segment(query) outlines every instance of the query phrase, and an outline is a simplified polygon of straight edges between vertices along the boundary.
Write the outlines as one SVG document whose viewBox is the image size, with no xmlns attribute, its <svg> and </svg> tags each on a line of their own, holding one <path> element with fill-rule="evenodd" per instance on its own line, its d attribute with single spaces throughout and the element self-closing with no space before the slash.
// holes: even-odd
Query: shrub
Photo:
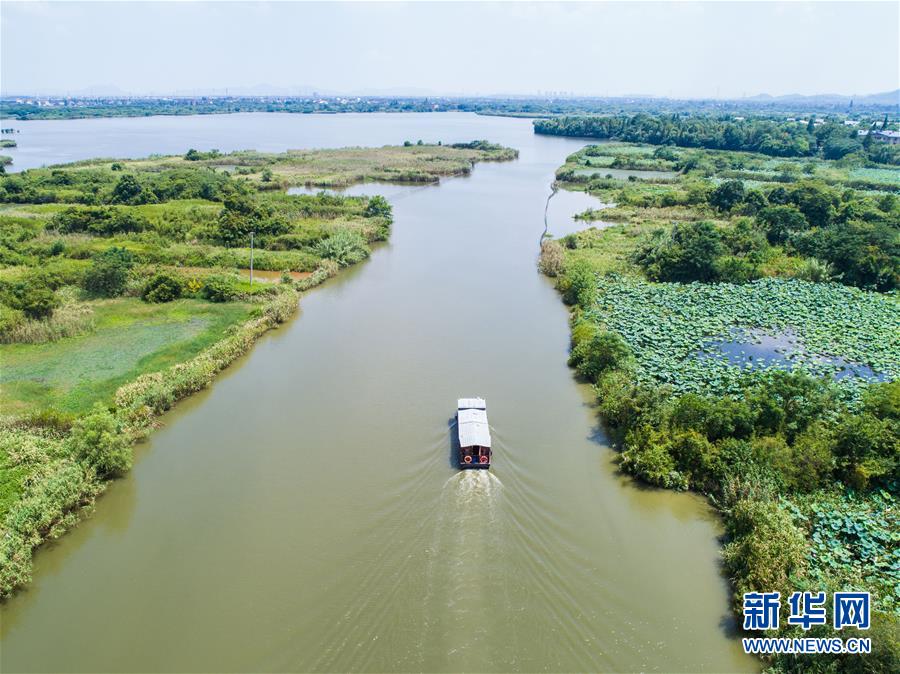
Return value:
<svg viewBox="0 0 900 674">
<path fill-rule="evenodd" d="M 741 284 L 757 279 L 761 276 L 758 266 L 746 258 L 737 256 L 726 255 L 715 259 L 713 263 L 714 278 L 719 281 L 723 282 Z"/>
<path fill-rule="evenodd" d="M 0 305 L 0 338 L 10 333 L 20 326 L 25 322 L 25 317 L 23 311 L 1 304 Z"/>
<path fill-rule="evenodd" d="M 846 416 L 836 427 L 834 449 L 839 469 L 846 481 L 857 488 L 864 489 L 868 487 L 873 479 L 892 475 L 896 476 L 900 443 L 897 424 L 888 419 L 879 419 L 870 414 Z"/>
<path fill-rule="evenodd" d="M 668 389 L 661 387 L 634 384 L 629 373 L 622 370 L 609 370 L 600 375 L 596 385 L 598 409 L 608 427 L 620 437 L 643 423 L 659 429 L 663 425 L 668 394 Z"/>
<path fill-rule="evenodd" d="M 835 276 L 833 268 L 829 263 L 813 258 L 808 258 L 802 264 L 795 274 L 796 278 L 815 283 L 823 283 L 831 281 Z"/>
<path fill-rule="evenodd" d="M 699 490 L 709 490 L 714 487 L 714 477 L 717 472 L 714 468 L 717 453 L 714 445 L 702 434 L 695 431 L 677 431 L 670 436 L 665 446 L 666 450 L 675 462 L 676 469 L 690 481 L 690 485 Z"/>
<path fill-rule="evenodd" d="M 13 291 L 13 295 L 16 304 L 15 308 L 21 310 L 26 317 L 33 319 L 42 319 L 50 317 L 55 309 L 59 306 L 60 300 L 49 287 L 38 282 L 23 281 L 17 284 Z"/>
<path fill-rule="evenodd" d="M 832 389 L 822 380 L 816 379 L 800 372 L 788 372 L 777 370 L 768 374 L 767 379 L 748 391 L 747 399 L 754 411 L 756 432 L 768 435 L 783 434 L 789 443 L 798 435 L 807 429 L 812 422 L 821 418 L 834 409 L 835 402 Z"/>
<path fill-rule="evenodd" d="M 364 212 L 365 217 L 390 217 L 392 210 L 390 203 L 382 196 L 378 195 L 370 197 Z"/>
<path fill-rule="evenodd" d="M 606 331 L 601 331 L 592 336 L 589 340 L 582 341 L 574 347 L 570 356 L 569 363 L 575 367 L 580 375 L 591 381 L 596 381 L 599 375 L 609 370 L 620 369 L 628 369 L 633 361 L 633 355 L 629 346 L 617 333 Z"/>
<path fill-rule="evenodd" d="M 62 338 L 75 336 L 93 330 L 95 324 L 92 307 L 85 303 L 70 302 L 63 305 L 53 312 L 51 316 L 41 319 L 23 319 L 19 322 L 8 325 L 5 329 L 0 326 L 0 343 L 24 343 L 35 344 L 55 341 Z"/>
<path fill-rule="evenodd" d="M 552 240 L 548 240 L 541 243 L 541 251 L 538 264 L 539 271 L 549 277 L 557 277 L 563 272 L 565 259 L 563 248 L 559 242 Z"/>
<path fill-rule="evenodd" d="M 88 503 L 97 491 L 97 487 L 77 462 L 63 459 L 53 463 L 30 485 L 21 499 L 9 510 L 3 524 L 5 534 L 0 539 L 0 598 L 11 596 L 14 589 L 30 580 L 33 549 L 44 539 L 58 536 L 76 520 L 75 512 L 77 508 Z"/>
<path fill-rule="evenodd" d="M 316 244 L 315 251 L 321 257 L 335 261 L 341 266 L 347 266 L 360 262 L 370 254 L 370 250 L 364 238 L 357 232 L 347 229 L 339 229 L 323 240 Z"/>
<path fill-rule="evenodd" d="M 802 572 L 806 548 L 805 537 L 802 531 L 794 525 L 788 513 L 775 501 L 763 501 L 752 499 L 742 499 L 734 505 L 726 519 L 728 534 L 731 540 L 725 546 L 723 552 L 726 567 L 734 580 L 738 596 L 750 591 L 780 591 L 784 597 L 795 589 L 791 580 L 792 575 Z"/>
<path fill-rule="evenodd" d="M 862 398 L 864 411 L 880 419 L 889 419 L 900 422 L 900 380 L 895 381 L 873 384 L 868 387 Z"/>
<path fill-rule="evenodd" d="M 94 256 L 90 267 L 85 274 L 84 286 L 89 292 L 108 297 L 120 296 L 124 291 L 129 271 L 133 267 L 134 261 L 132 254 L 125 248 L 113 247 Z"/>
<path fill-rule="evenodd" d="M 50 221 L 49 228 L 58 230 L 63 233 L 86 233 L 99 236 L 110 236 L 121 233 L 139 232 L 150 228 L 150 222 L 124 208 L 96 207 L 85 207 L 81 206 L 69 208 L 56 214 Z"/>
<path fill-rule="evenodd" d="M 227 302 L 233 300 L 237 295 L 237 288 L 232 278 L 222 275 L 211 275 L 206 278 L 200 291 L 202 296 L 209 301 L 214 302 Z"/>
<path fill-rule="evenodd" d="M 101 477 L 112 477 L 124 473 L 131 467 L 132 457 L 132 449 L 116 417 L 100 403 L 95 403 L 91 412 L 77 421 L 73 426 L 69 441 L 73 455 L 81 461 L 94 468 Z"/>
<path fill-rule="evenodd" d="M 626 443 L 628 447 L 622 454 L 622 464 L 625 469 L 652 485 L 669 488 L 684 489 L 688 487 L 684 478 L 676 469 L 675 461 L 668 450 L 665 438 L 658 433 L 643 426 L 629 433 Z"/>
<path fill-rule="evenodd" d="M 183 281 L 179 276 L 166 272 L 158 272 L 147 281 L 141 293 L 141 297 L 144 301 L 158 303 L 162 303 L 172 301 L 181 297 L 183 293 Z"/>
<path fill-rule="evenodd" d="M 776 466 L 780 471 L 787 489 L 803 492 L 812 491 L 824 486 L 834 469 L 833 440 L 829 431 L 821 424 L 815 424 L 797 438 L 784 457 L 786 460 Z"/>
<path fill-rule="evenodd" d="M 564 276 L 559 279 L 558 286 L 563 294 L 563 299 L 567 304 L 579 306 L 583 309 L 588 309 L 593 305 L 596 294 L 596 276 L 588 262 L 581 260 L 577 260 L 568 267 Z"/>
</svg>

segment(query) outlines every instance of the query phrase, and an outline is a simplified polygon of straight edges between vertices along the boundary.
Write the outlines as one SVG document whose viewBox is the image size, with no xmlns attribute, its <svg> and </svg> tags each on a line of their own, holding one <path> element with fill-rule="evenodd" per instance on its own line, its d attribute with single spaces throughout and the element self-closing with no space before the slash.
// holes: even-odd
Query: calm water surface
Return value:
<svg viewBox="0 0 900 674">
<path fill-rule="evenodd" d="M 518 162 L 479 165 L 469 178 L 446 180 L 439 187 L 389 189 L 396 215 L 392 238 L 367 262 L 304 297 L 298 318 L 264 338 L 208 390 L 183 403 L 137 453 L 134 471 L 103 495 L 92 518 L 37 555 L 34 583 L 2 608 L 2 671 L 282 671 L 286 670 L 535 671 L 751 671 L 758 668 L 733 639 L 727 588 L 718 565 L 719 526 L 704 502 L 690 495 L 638 488 L 617 474 L 585 387 L 576 384 L 567 366 L 567 313 L 550 284 L 535 273 L 535 258 L 552 173 L 580 142 L 533 135 L 528 120 L 443 115 L 251 115 L 18 123 L 21 153 L 39 164 L 103 154 L 124 156 L 197 149 L 284 148 L 487 138 L 521 149 Z M 459 473 L 450 463 L 450 422 L 457 396 L 486 396 L 496 447 L 492 471 Z"/>
</svg>

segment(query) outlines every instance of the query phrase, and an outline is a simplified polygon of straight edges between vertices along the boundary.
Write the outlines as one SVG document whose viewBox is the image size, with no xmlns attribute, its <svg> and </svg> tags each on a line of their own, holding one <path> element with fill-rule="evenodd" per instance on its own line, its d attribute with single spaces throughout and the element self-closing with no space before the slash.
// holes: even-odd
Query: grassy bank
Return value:
<svg viewBox="0 0 900 674">
<path fill-rule="evenodd" d="M 900 486 L 900 304 L 898 296 L 900 209 L 892 191 L 900 187 L 899 175 L 878 186 L 850 164 L 817 160 L 804 167 L 786 168 L 797 160 L 763 158 L 758 155 L 611 143 L 586 148 L 571 157 L 557 175 L 561 187 L 587 191 L 615 207 L 582 214 L 586 224 L 603 219 L 603 225 L 543 245 L 540 265 L 571 305 L 572 345 L 570 364 L 596 388 L 598 411 L 619 453 L 621 470 L 657 487 L 703 492 L 723 516 L 727 534 L 722 558 L 734 589 L 734 608 L 740 613 L 743 592 L 782 592 L 781 636 L 835 636 L 829 626 L 805 632 L 787 624 L 787 598 L 794 591 L 871 591 L 874 605 L 871 631 L 839 634 L 872 638 L 871 656 L 775 656 L 766 662 L 773 672 L 892 672 L 900 668 L 900 559 L 897 497 Z M 631 175 L 603 173 L 613 165 Z M 752 180 L 733 171 L 755 172 Z"/>
<path fill-rule="evenodd" d="M 29 581 L 33 552 L 43 541 L 63 534 L 113 479 L 130 470 L 133 444 L 151 431 L 158 417 L 184 397 L 209 385 L 217 373 L 250 349 L 256 339 L 294 314 L 301 293 L 370 255 L 371 245 L 388 237 L 392 219 L 390 204 L 381 197 L 347 197 L 330 194 L 288 196 L 282 189 L 291 184 L 342 184 L 371 180 L 434 182 L 442 176 L 466 175 L 475 162 L 515 158 L 515 151 L 480 141 L 455 147 L 411 145 L 392 148 L 332 150 L 265 155 L 248 151 L 225 156 L 215 152 L 132 161 L 90 161 L 0 177 L 0 586 L 1 599 Z M 248 282 L 252 232 L 254 268 L 280 272 L 280 278 Z"/>
</svg>

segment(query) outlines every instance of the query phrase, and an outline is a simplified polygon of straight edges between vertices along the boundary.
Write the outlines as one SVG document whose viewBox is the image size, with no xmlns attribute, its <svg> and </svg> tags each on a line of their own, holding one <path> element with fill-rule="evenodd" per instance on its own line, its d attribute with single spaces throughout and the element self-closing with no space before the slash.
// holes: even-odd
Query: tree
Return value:
<svg viewBox="0 0 900 674">
<path fill-rule="evenodd" d="M 825 159 L 836 160 L 841 158 L 853 152 L 860 151 L 864 146 L 854 139 L 831 136 L 825 143 L 823 147 L 823 155 Z"/>
<path fill-rule="evenodd" d="M 809 225 L 804 216 L 796 207 L 779 205 L 765 208 L 760 211 L 757 216 L 757 221 L 764 231 L 769 242 L 775 244 L 781 244 L 789 240 L 793 234 L 807 230 Z"/>
<path fill-rule="evenodd" d="M 765 195 L 760 190 L 751 190 L 747 192 L 742 204 L 741 210 L 744 214 L 751 215 L 755 214 L 768 205 Z"/>
<path fill-rule="evenodd" d="M 825 229 L 810 241 L 803 240 L 804 251 L 828 262 L 841 274 L 844 283 L 861 287 L 887 291 L 900 287 L 900 245 L 897 241 L 896 230 L 889 225 L 881 223 L 850 222 L 842 226 L 836 225 Z"/>
<path fill-rule="evenodd" d="M 129 271 L 133 266 L 134 262 L 132 254 L 126 248 L 112 247 L 94 256 L 90 266 L 85 275 L 84 286 L 89 292 L 108 297 L 118 296 L 124 291 Z"/>
<path fill-rule="evenodd" d="M 260 237 L 284 233 L 290 229 L 288 225 L 281 220 L 272 217 L 272 210 L 270 206 L 255 202 L 250 195 L 243 192 L 233 191 L 224 198 L 224 207 L 220 213 L 217 224 L 219 240 L 227 247 L 234 247 L 249 246 L 250 240 L 250 232 L 254 232 Z"/>
<path fill-rule="evenodd" d="M 641 266 L 652 280 L 683 282 L 699 281 L 708 282 L 715 280 L 717 276 L 715 262 L 725 251 L 721 235 L 713 223 L 706 221 L 677 223 L 668 235 L 657 235 L 636 252 L 634 261 Z"/>
<path fill-rule="evenodd" d="M 709 203 L 716 209 L 724 212 L 729 211 L 735 206 L 743 201 L 745 197 L 745 189 L 742 181 L 738 180 L 729 180 L 724 182 L 713 190 L 709 197 Z"/>
<path fill-rule="evenodd" d="M 136 178 L 130 174 L 124 174 L 114 188 L 111 198 L 113 202 L 129 204 L 133 204 L 142 203 L 143 188 Z"/>
<path fill-rule="evenodd" d="M 820 183 L 812 181 L 803 181 L 796 186 L 789 192 L 789 199 L 803 214 L 812 227 L 824 227 L 831 223 L 834 217 L 837 205 L 839 201 L 836 195 L 827 187 Z"/>
</svg>

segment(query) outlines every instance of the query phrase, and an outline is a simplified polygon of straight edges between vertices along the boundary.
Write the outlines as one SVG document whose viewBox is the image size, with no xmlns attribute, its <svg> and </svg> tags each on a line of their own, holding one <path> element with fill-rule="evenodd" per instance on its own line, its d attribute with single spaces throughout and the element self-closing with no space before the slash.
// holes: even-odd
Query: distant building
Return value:
<svg viewBox="0 0 900 674">
<path fill-rule="evenodd" d="M 884 142 L 893 145 L 900 144 L 900 131 L 887 130 L 873 131 L 873 139 L 880 142 Z"/>
<path fill-rule="evenodd" d="M 900 144 L 900 131 L 888 130 L 875 130 L 871 131 L 865 130 L 858 130 L 857 134 L 861 137 L 868 135 L 871 133 L 873 140 L 893 145 Z"/>
</svg>

